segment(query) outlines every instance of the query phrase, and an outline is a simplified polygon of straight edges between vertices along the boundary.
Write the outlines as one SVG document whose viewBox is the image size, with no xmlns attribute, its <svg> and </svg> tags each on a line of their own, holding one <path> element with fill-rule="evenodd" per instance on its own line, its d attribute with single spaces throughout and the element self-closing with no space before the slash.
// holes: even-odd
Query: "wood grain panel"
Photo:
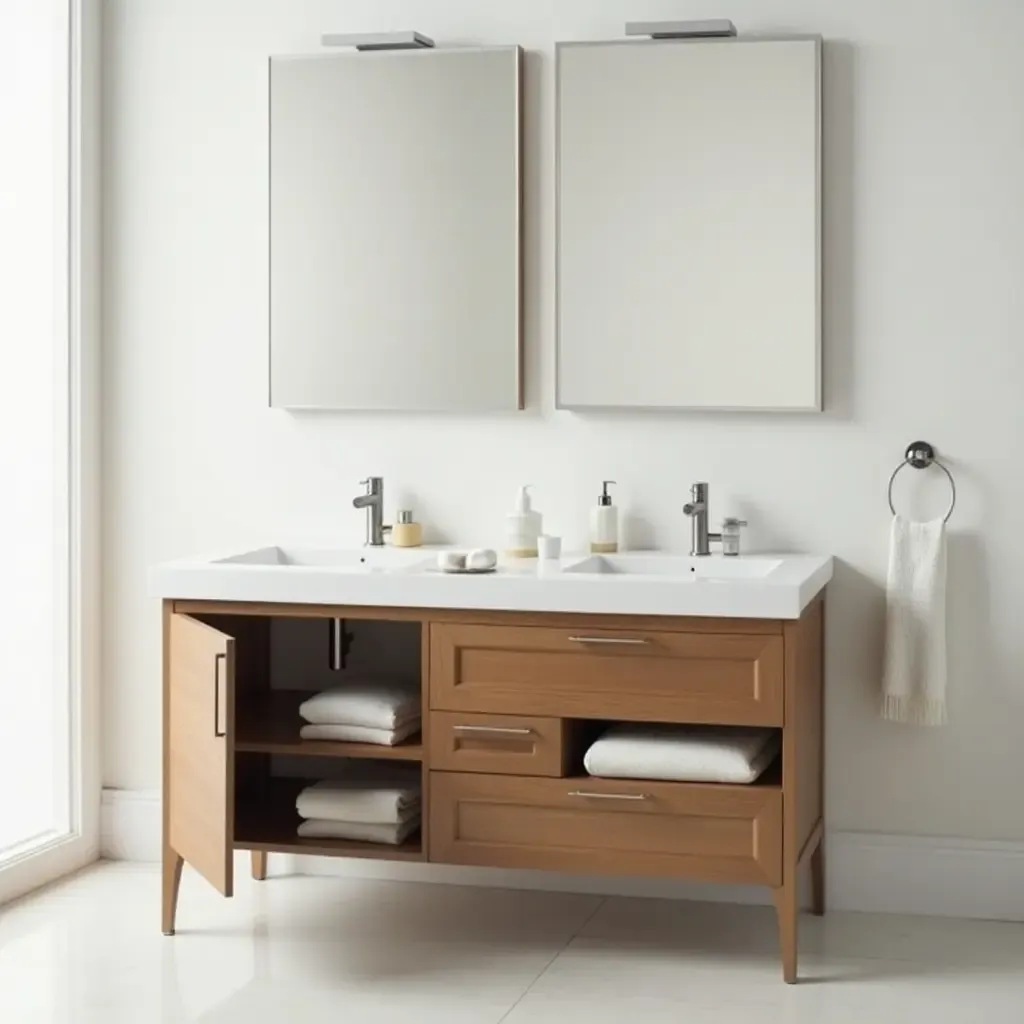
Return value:
<svg viewBox="0 0 1024 1024">
<path fill-rule="evenodd" d="M 778 620 L 668 616 L 640 616 L 539 612 L 493 611 L 470 608 L 461 609 L 307 604 L 284 604 L 260 602 L 226 602 L 191 599 L 177 599 L 171 602 L 173 611 L 183 614 L 222 614 L 292 618 L 345 618 L 357 620 L 422 621 L 487 625 L 540 626 L 574 629 L 590 625 L 608 629 L 630 629 L 710 634 L 782 635 L 782 622 Z"/>
<path fill-rule="evenodd" d="M 430 716 L 430 732 L 429 765 L 435 770 L 560 777 L 565 774 L 570 746 L 568 739 L 571 724 L 561 719 L 521 716 L 501 716 L 466 713 L 432 712 Z"/>
<path fill-rule="evenodd" d="M 389 621 L 421 621 L 426 614 L 423 610 L 401 607 L 341 605 L 252 602 L 228 602 L 200 599 L 174 599 L 173 610 L 178 613 L 196 616 L 203 615 L 225 615 L 258 616 L 272 618 L 343 618 L 356 620 Z"/>
<path fill-rule="evenodd" d="M 824 602 L 819 600 L 806 610 L 802 618 L 786 624 L 784 636 L 786 665 L 785 700 L 786 712 L 786 729 L 784 733 L 784 781 L 787 803 L 787 844 L 792 847 L 792 857 L 798 858 L 823 815 L 824 736 L 823 647 Z"/>
<path fill-rule="evenodd" d="M 235 640 L 234 686 L 236 705 L 241 706 L 249 702 L 251 698 L 258 698 L 270 689 L 270 619 L 237 615 L 218 614 L 214 615 L 194 615 L 190 616 Z"/>
<path fill-rule="evenodd" d="M 778 786 L 718 786 L 579 778 L 549 779 L 433 772 L 432 777 L 432 819 L 430 861 L 457 864 L 653 876 L 685 877 L 703 880 L 777 885 L 781 878 L 781 830 L 782 798 Z"/>
<path fill-rule="evenodd" d="M 166 734 L 167 740 L 167 844 L 225 896 L 233 894 L 232 844 L 234 824 L 234 765 L 233 750 L 235 643 L 231 637 L 195 619 L 173 613 L 168 620 L 169 667 Z"/>
<path fill-rule="evenodd" d="M 162 825 L 162 932 L 165 936 L 174 936 L 183 860 L 171 847 L 169 842 L 170 828 L 170 703 L 171 681 L 170 648 L 170 624 L 173 614 L 171 601 L 163 600 L 161 608 L 162 629 L 161 633 L 162 661 L 161 685 L 162 689 L 162 788 L 161 803 Z"/>
<path fill-rule="evenodd" d="M 812 885 L 815 912 L 822 912 L 824 905 L 824 855 L 818 851 L 823 840 L 824 704 L 823 647 L 824 597 L 807 607 L 801 619 L 785 623 L 785 727 L 783 733 L 783 779 L 784 801 L 782 883 L 773 893 L 779 924 L 784 981 L 791 984 L 798 980 L 799 889 L 798 871 L 802 859 L 810 858 L 814 866 Z M 817 834 L 818 848 L 810 846 L 810 841 Z"/>
<path fill-rule="evenodd" d="M 424 621 L 420 628 L 420 672 L 422 721 L 421 730 L 421 738 L 424 754 L 421 764 L 421 836 L 422 856 L 425 860 L 429 848 L 431 795 L 430 786 L 429 753 L 432 738 L 432 731 L 429 712 L 430 660 L 430 632 L 428 624 Z"/>
<path fill-rule="evenodd" d="M 783 723 L 783 638 L 771 635 L 670 633 L 647 630 L 610 630 L 592 625 L 578 631 L 552 627 L 487 626 L 432 623 L 431 628 L 431 708 L 440 710 L 626 720 L 778 726 Z M 587 637 L 604 642 L 586 643 Z"/>
</svg>

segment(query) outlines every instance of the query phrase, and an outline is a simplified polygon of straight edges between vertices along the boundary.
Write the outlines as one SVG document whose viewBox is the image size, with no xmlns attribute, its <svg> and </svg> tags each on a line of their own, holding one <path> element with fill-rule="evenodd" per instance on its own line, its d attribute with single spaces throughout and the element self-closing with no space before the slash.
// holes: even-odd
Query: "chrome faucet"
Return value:
<svg viewBox="0 0 1024 1024">
<path fill-rule="evenodd" d="M 379 547 L 384 545 L 384 536 L 391 532 L 391 526 L 386 526 L 383 521 L 384 501 L 384 482 L 382 477 L 371 477 L 359 483 L 366 488 L 365 493 L 357 496 L 353 501 L 353 506 L 358 509 L 365 508 L 367 512 L 366 535 L 365 546 Z"/>
<path fill-rule="evenodd" d="M 709 486 L 705 481 L 692 484 L 691 491 L 692 500 L 683 507 L 684 514 L 691 518 L 691 557 L 711 555 L 710 543 L 722 543 L 722 555 L 734 557 L 740 555 L 741 539 L 741 528 L 748 525 L 746 521 L 731 517 L 724 518 L 721 532 L 708 532 L 709 508 Z"/>
<path fill-rule="evenodd" d="M 683 507 L 684 514 L 691 518 L 691 556 L 705 556 L 710 555 L 710 543 L 722 541 L 721 533 L 710 533 L 708 529 L 709 513 L 709 486 L 705 481 L 692 484 L 691 493 L 692 500 Z"/>
</svg>

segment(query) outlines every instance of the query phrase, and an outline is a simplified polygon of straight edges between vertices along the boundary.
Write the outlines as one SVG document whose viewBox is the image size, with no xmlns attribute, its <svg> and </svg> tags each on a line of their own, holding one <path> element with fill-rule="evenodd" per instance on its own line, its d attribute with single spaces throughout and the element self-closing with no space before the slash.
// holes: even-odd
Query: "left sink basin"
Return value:
<svg viewBox="0 0 1024 1024">
<path fill-rule="evenodd" d="M 273 546 L 254 550 L 216 560 L 213 564 L 273 567 L 324 568 L 339 572 L 350 572 L 355 573 L 400 571 L 421 566 L 428 559 L 422 550 L 389 548 L 327 549 Z"/>
</svg>

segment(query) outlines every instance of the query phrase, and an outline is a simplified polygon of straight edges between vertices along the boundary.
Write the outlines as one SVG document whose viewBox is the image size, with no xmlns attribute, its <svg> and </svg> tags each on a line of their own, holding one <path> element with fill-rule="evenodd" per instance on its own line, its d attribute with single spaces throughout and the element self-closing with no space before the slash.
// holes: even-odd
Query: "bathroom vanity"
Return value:
<svg viewBox="0 0 1024 1024">
<path fill-rule="evenodd" d="M 234 850 L 251 850 L 254 877 L 265 878 L 268 854 L 281 853 L 692 879 L 768 886 L 777 907 L 785 980 L 797 977 L 798 872 L 810 865 L 814 913 L 824 911 L 823 594 L 832 573 L 831 559 L 807 557 L 684 558 L 652 554 L 566 559 L 554 564 L 530 562 L 483 577 L 443 576 L 423 549 L 337 552 L 268 548 L 232 557 L 167 565 L 152 570 L 151 592 L 163 599 L 164 800 L 163 931 L 174 934 L 181 868 L 186 861 L 226 897 L 232 895 Z M 588 778 L 581 762 L 586 746 L 607 724 L 624 721 L 773 727 L 782 733 L 782 757 L 751 786 Z M 423 733 L 396 747 L 303 741 L 299 736 L 304 658 L 338 686 L 338 645 L 351 631 L 366 666 L 403 648 L 422 678 Z M 296 795 L 327 758 L 399 759 L 422 764 L 422 831 L 397 847 L 297 837 Z"/>
</svg>

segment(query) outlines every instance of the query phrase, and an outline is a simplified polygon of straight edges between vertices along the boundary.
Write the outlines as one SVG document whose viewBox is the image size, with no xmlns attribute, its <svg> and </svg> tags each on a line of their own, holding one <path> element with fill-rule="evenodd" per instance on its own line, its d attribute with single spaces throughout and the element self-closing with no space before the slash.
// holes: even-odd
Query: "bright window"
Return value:
<svg viewBox="0 0 1024 1024">
<path fill-rule="evenodd" d="M 69 590 L 69 425 L 69 227 L 70 32 L 68 0 L 4 0 L 0 5 L 0 479 L 0 822 L 0 861 L 71 830 L 68 774 L 70 763 Z"/>
</svg>

